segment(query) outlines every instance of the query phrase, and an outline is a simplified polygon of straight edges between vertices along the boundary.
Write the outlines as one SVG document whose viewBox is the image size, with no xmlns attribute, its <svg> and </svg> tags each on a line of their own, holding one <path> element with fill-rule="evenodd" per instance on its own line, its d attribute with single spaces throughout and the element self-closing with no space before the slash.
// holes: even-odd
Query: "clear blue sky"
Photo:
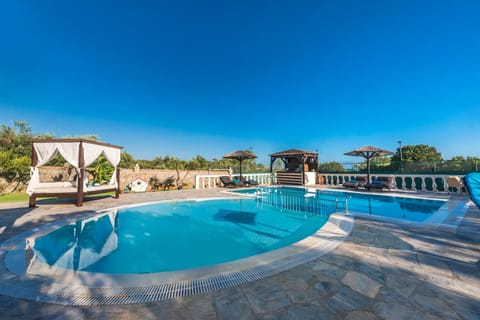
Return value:
<svg viewBox="0 0 480 320">
<path fill-rule="evenodd" d="M 435 146 L 446 159 L 456 155 L 480 157 L 480 1 L 257 1 L 33 1 L 4 0 L 0 4 L 0 123 L 10 125 L 12 120 L 26 120 L 36 133 L 52 133 L 59 137 L 97 133 L 102 141 L 121 145 L 138 160 L 168 155 L 189 159 L 200 154 L 210 159 L 238 149 L 252 148 L 262 162 L 268 162 L 268 154 L 290 148 L 320 151 L 320 161 L 356 161 L 342 153 L 363 145 L 372 145 L 395 151 L 400 139 L 404 145 L 425 144 Z"/>
</svg>

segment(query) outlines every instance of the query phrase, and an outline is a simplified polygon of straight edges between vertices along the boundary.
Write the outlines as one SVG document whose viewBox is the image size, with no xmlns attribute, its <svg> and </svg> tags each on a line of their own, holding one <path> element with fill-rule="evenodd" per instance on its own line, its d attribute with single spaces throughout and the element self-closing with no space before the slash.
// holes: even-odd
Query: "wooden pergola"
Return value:
<svg viewBox="0 0 480 320">
<path fill-rule="evenodd" d="M 273 164 L 277 159 L 281 159 L 284 165 L 284 170 L 276 173 L 277 177 L 277 184 L 298 185 L 312 184 L 312 181 L 307 181 L 308 177 L 307 172 L 314 173 L 314 178 L 315 180 L 318 170 L 318 152 L 312 152 L 295 149 L 287 150 L 271 154 L 270 171 L 271 173 L 273 170 Z"/>
<path fill-rule="evenodd" d="M 29 202 L 29 206 L 33 208 L 36 204 L 36 198 L 41 197 L 76 197 L 76 206 L 83 206 L 84 196 L 115 191 L 115 198 L 119 198 L 120 190 L 119 184 L 120 180 L 120 171 L 119 164 L 122 147 L 86 139 L 44 139 L 42 140 L 32 140 L 32 157 L 31 178 L 26 192 L 30 195 Z M 39 168 L 55 157 L 59 152 L 66 161 L 74 167 L 77 173 L 75 181 L 63 182 L 40 182 Z M 85 185 L 85 168 L 92 164 L 102 153 L 109 163 L 115 168 L 114 173 L 108 185 L 92 186 Z"/>
</svg>

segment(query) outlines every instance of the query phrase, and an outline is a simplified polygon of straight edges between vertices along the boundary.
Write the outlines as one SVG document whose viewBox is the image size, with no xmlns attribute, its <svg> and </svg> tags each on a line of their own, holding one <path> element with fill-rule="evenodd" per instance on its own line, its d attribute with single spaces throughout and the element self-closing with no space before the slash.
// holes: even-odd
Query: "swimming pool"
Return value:
<svg viewBox="0 0 480 320">
<path fill-rule="evenodd" d="M 53 267 L 99 273 L 111 273 L 132 274 L 162 272 L 195 268 L 218 264 L 260 254 L 290 245 L 307 237 L 322 227 L 328 219 L 328 214 L 312 214 L 306 215 L 293 210 L 280 210 L 273 206 L 263 205 L 255 199 L 223 199 L 221 200 L 170 202 L 133 207 L 105 213 L 92 218 L 73 222 L 44 235 L 27 239 L 27 248 L 29 259 L 27 270 L 34 274 L 41 264 Z"/>
<path fill-rule="evenodd" d="M 349 192 L 319 189 L 313 189 L 297 187 L 270 187 L 235 190 L 232 192 L 254 197 L 280 208 L 294 208 L 301 211 L 311 211 L 316 212 L 325 208 L 333 208 L 337 212 L 347 212 L 355 215 L 399 221 L 410 223 L 440 223 L 452 212 L 452 208 L 448 207 L 448 201 L 445 199 L 434 199 L 414 197 L 404 197 L 392 195 L 383 195 L 368 193 Z M 456 216 L 463 216 L 465 203 L 458 203 L 458 208 L 454 208 Z"/>
<path fill-rule="evenodd" d="M 45 234 L 27 239 L 27 271 L 35 275 L 46 266 L 87 272 L 117 274 L 140 274 L 190 269 L 219 264 L 257 255 L 293 244 L 311 235 L 325 224 L 330 214 L 337 212 L 346 212 L 358 215 L 417 223 L 439 222 L 445 218 L 445 200 L 424 199 L 291 187 L 270 187 L 239 190 L 235 192 L 252 196 L 241 199 L 169 202 L 138 206 L 113 211 L 71 223 Z"/>
<path fill-rule="evenodd" d="M 69 305 L 105 305 L 150 302 L 209 292 L 238 285 L 273 275 L 313 260 L 333 250 L 347 238 L 353 227 L 353 218 L 342 214 L 321 215 L 274 208 L 267 210 L 266 205 L 253 198 L 239 200 L 238 195 L 235 201 L 236 207 L 231 207 L 226 211 L 219 205 L 225 200 L 210 198 L 134 204 L 105 210 L 84 212 L 81 219 L 68 218 L 52 222 L 24 232 L 0 244 L 0 294 L 33 300 Z M 214 224 L 223 225 L 218 233 L 231 233 L 235 235 L 234 241 L 247 242 L 247 248 L 242 251 L 250 256 L 242 258 L 228 257 L 235 260 L 211 264 L 212 260 L 200 262 L 196 268 L 189 264 L 185 269 L 154 272 L 151 266 L 143 266 L 149 260 L 144 257 L 174 245 L 182 231 L 189 236 L 188 217 L 184 216 L 184 211 L 195 217 L 192 224 L 209 225 L 208 220 L 215 220 Z M 157 237 L 148 248 L 136 241 L 142 237 L 151 238 L 153 233 L 147 230 L 153 225 L 150 219 L 134 218 L 135 214 L 148 216 L 157 205 L 167 208 L 170 213 L 155 212 L 156 219 L 162 220 L 164 216 L 173 216 L 181 221 L 181 225 L 163 229 L 172 236 L 167 241 L 159 242 Z M 107 257 L 115 253 L 124 242 L 140 245 L 135 249 L 144 254 L 134 255 L 123 254 L 121 264 L 135 266 L 129 270 L 116 268 Z M 190 252 L 191 257 L 200 256 L 217 256 L 208 252 L 211 248 L 214 253 L 219 241 L 215 241 L 215 248 L 203 246 L 200 252 Z M 190 238 L 181 250 L 171 250 L 178 255 L 187 247 L 193 247 L 196 242 L 205 243 L 204 239 Z M 135 237 L 130 231 L 122 232 L 131 224 L 141 225 L 142 232 Z M 276 218 L 268 220 L 261 214 L 248 215 L 254 211 L 275 211 Z M 196 205 L 214 208 L 215 214 L 197 213 Z M 131 216 L 131 210 L 138 211 L 128 219 L 121 216 Z M 205 228 L 213 234 L 219 230 Z M 250 245 L 246 239 L 255 240 Z M 218 247 L 232 248 L 222 244 Z"/>
</svg>

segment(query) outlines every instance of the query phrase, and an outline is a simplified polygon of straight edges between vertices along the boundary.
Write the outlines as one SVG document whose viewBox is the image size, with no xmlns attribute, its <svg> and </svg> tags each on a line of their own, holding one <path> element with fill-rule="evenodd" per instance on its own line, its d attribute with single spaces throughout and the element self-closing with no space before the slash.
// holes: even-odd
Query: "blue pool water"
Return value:
<svg viewBox="0 0 480 320">
<path fill-rule="evenodd" d="M 27 269 L 34 270 L 39 263 L 67 269 L 114 274 L 131 274 L 161 272 L 188 269 L 218 264 L 256 255 L 292 244 L 312 234 L 324 225 L 331 213 L 344 211 L 413 222 L 423 222 L 439 211 L 447 202 L 440 200 L 410 198 L 288 187 L 272 187 L 268 188 L 253 188 L 234 191 L 252 196 L 241 199 L 169 202 L 134 207 L 103 213 L 89 219 L 68 224 L 47 234 L 27 241 L 27 251 L 32 250 L 25 256 L 31 256 Z"/>
<path fill-rule="evenodd" d="M 312 234 L 324 225 L 328 218 L 328 214 L 306 214 L 294 210 L 282 209 L 267 205 L 254 199 L 225 199 L 218 200 L 171 202 L 133 207 L 103 214 L 90 219 L 69 224 L 40 237 L 30 240 L 35 264 L 39 261 L 48 265 L 68 269 L 105 273 L 150 273 L 194 268 L 222 263 L 262 253 L 292 244 Z"/>
<path fill-rule="evenodd" d="M 278 206 L 298 208 L 300 210 L 314 211 L 319 207 L 324 207 L 335 208 L 335 211 L 345 211 L 347 207 L 349 212 L 358 213 L 413 222 L 423 222 L 428 219 L 445 205 L 446 200 L 440 200 L 400 197 L 385 195 L 381 195 L 362 193 L 343 192 L 317 189 L 310 189 L 291 187 L 271 187 L 267 188 L 256 188 L 237 190 L 233 192 L 259 197 L 267 200 L 269 203 L 274 202 Z M 316 207 L 310 209 L 312 205 Z"/>
</svg>

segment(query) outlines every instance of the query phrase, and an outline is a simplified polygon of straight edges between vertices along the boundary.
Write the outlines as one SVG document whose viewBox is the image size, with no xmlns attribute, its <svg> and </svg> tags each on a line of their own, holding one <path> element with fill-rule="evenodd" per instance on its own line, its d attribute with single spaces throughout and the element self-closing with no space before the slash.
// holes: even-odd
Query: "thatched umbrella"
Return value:
<svg viewBox="0 0 480 320">
<path fill-rule="evenodd" d="M 393 152 L 371 146 L 365 146 L 356 149 L 352 151 L 345 153 L 345 155 L 354 156 L 360 156 L 364 157 L 367 161 L 367 183 L 371 182 L 370 181 L 370 159 L 376 157 L 392 155 L 394 153 Z"/>
<path fill-rule="evenodd" d="M 242 177 L 242 161 L 246 159 L 252 159 L 257 158 L 257 156 L 250 152 L 246 151 L 238 150 L 240 151 L 237 151 L 224 155 L 223 158 L 228 159 L 234 159 L 239 161 L 240 162 L 239 169 L 240 173 L 240 177 Z"/>
</svg>

